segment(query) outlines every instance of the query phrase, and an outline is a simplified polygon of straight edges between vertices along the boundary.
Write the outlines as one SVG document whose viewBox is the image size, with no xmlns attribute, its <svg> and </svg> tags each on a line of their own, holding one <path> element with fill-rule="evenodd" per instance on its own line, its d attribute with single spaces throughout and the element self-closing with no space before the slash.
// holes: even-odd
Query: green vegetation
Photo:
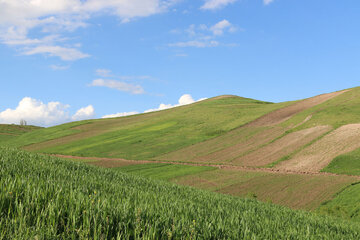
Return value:
<svg viewBox="0 0 360 240">
<path fill-rule="evenodd" d="M 166 180 L 174 179 L 175 178 L 190 175 L 195 175 L 205 171 L 215 170 L 216 168 L 212 167 L 202 166 L 197 166 L 181 165 L 173 164 L 153 163 L 148 164 L 143 164 L 131 165 L 123 167 L 115 168 L 120 171 L 137 175 L 144 177 L 148 177 L 157 179 Z"/>
<path fill-rule="evenodd" d="M 6 144 L 6 142 L 7 142 L 14 139 L 19 136 L 26 133 L 31 132 L 35 130 L 41 129 L 41 127 L 33 126 L 30 125 L 24 126 L 12 124 L 0 124 L 0 144 Z"/>
<path fill-rule="evenodd" d="M 356 183 L 349 186 L 342 191 L 337 194 L 333 200 L 324 203 L 318 210 L 319 213 L 326 214 L 352 220 L 359 222 L 360 220 L 360 184 Z"/>
<path fill-rule="evenodd" d="M 343 125 L 354 123 L 358 123 L 360 118 L 360 87 L 350 89 L 346 92 L 336 97 L 316 106 L 306 110 L 298 114 L 283 124 L 288 125 L 292 124 L 295 125 L 299 123 L 309 116 L 312 116 L 310 120 L 298 127 L 292 130 L 294 131 L 307 128 L 318 125 L 329 125 L 337 128 Z"/>
<path fill-rule="evenodd" d="M 321 171 L 325 172 L 328 172 L 340 174 L 355 175 L 360 175 L 360 149 L 358 149 L 354 151 L 346 154 L 341 155 L 332 160 L 332 162 L 326 167 Z"/>
<path fill-rule="evenodd" d="M 54 139 L 80 132 L 81 131 L 73 128 L 76 127 L 89 123 L 91 121 L 85 120 L 87 121 L 75 122 L 69 123 L 53 127 L 48 128 L 44 128 L 24 134 L 14 139 L 6 144 L 7 145 L 15 147 L 19 147 L 36 143 L 43 141 Z"/>
<path fill-rule="evenodd" d="M 39 129 L 41 129 L 41 127 L 34 126 L 28 125 L 24 126 L 12 124 L 0 124 L 0 136 L 1 134 L 5 134 L 20 135 L 29 132 Z"/>
<path fill-rule="evenodd" d="M 349 222 L 299 211 L 293 211 L 286 208 L 258 202 L 250 199 L 244 199 L 178 186 L 162 181 L 141 178 L 117 171 L 98 168 L 55 158 L 0 147 L 0 239 L 169 239 L 356 239 L 360 239 L 360 226 Z"/>
<path fill-rule="evenodd" d="M 103 157 L 117 157 L 129 159 L 148 159 L 215 137 L 247 123 L 269 112 L 287 105 L 288 103 L 276 104 L 238 97 L 226 96 L 206 100 L 193 104 L 163 111 L 120 118 L 93 120 L 62 125 L 23 135 L 14 141 L 10 142 L 11 146 L 26 146 L 25 149 L 40 152 L 64 154 L 69 155 Z"/>
</svg>

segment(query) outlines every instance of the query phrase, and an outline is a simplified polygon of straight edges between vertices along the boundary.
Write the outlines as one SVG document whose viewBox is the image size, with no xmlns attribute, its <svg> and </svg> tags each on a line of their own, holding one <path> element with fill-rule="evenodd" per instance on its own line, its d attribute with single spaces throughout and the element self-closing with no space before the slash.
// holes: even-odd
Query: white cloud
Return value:
<svg viewBox="0 0 360 240">
<path fill-rule="evenodd" d="M 115 118 L 120 117 L 129 116 L 137 114 L 139 114 L 139 112 L 135 111 L 131 111 L 133 112 L 125 112 L 113 114 L 105 115 L 100 118 Z"/>
<path fill-rule="evenodd" d="M 91 105 L 88 106 L 80 109 L 72 116 L 72 120 L 77 121 L 93 118 L 95 114 L 95 111 L 93 106 Z"/>
<path fill-rule="evenodd" d="M 0 0 L 0 43 L 12 46 L 18 46 L 19 50 L 24 53 L 41 54 L 46 53 L 52 56 L 59 57 L 64 60 L 76 60 L 90 56 L 81 52 L 76 45 L 59 44 L 64 41 L 57 38 L 52 39 L 53 35 L 63 34 L 65 32 L 74 31 L 79 28 L 88 26 L 87 20 L 94 16 L 105 15 L 112 15 L 116 16 L 124 23 L 130 21 L 135 18 L 146 17 L 166 11 L 178 1 L 176 0 L 74 0 Z M 38 35 L 43 36 L 38 38 L 30 38 L 29 33 L 34 30 L 38 30 Z M 60 54 L 59 50 L 68 52 L 65 54 Z M 31 47 L 31 49 L 24 49 L 24 46 Z"/>
<path fill-rule="evenodd" d="M 143 112 L 146 113 L 150 112 L 163 110 L 172 108 L 180 106 L 182 106 L 194 103 L 200 101 L 204 100 L 207 98 L 203 98 L 196 101 L 193 98 L 190 94 L 185 94 L 181 96 L 178 101 L 178 104 L 173 104 L 175 105 L 169 104 L 167 104 L 161 103 L 158 108 L 150 109 Z"/>
<path fill-rule="evenodd" d="M 274 1 L 275 0 L 263 0 L 263 3 L 266 5 L 268 5 Z"/>
<path fill-rule="evenodd" d="M 26 55 L 43 54 L 51 56 L 56 56 L 61 58 L 62 60 L 67 61 L 71 61 L 78 60 L 80 59 L 89 57 L 89 55 L 85 54 L 74 48 L 68 48 L 57 46 L 37 46 L 37 47 L 27 50 L 24 51 L 23 54 Z"/>
<path fill-rule="evenodd" d="M 106 87 L 114 89 L 125 92 L 129 92 L 133 94 L 144 94 L 145 92 L 142 86 L 114 80 L 99 79 L 95 79 L 90 85 L 91 86 L 99 86 Z"/>
<path fill-rule="evenodd" d="M 7 109 L 1 112 L 0 113 L 0 123 L 15 124 L 19 124 L 21 119 L 25 120 L 28 124 L 32 125 L 45 126 L 50 126 L 54 125 L 59 124 L 73 120 L 74 116 L 84 119 L 91 116 L 91 108 L 87 107 L 79 110 L 73 117 L 70 117 L 69 112 L 67 111 L 70 106 L 59 102 L 50 102 L 46 104 L 39 100 L 34 99 L 29 97 L 25 97 L 19 102 L 18 106 L 14 109 Z"/>
<path fill-rule="evenodd" d="M 204 5 L 201 6 L 201 9 L 206 10 L 214 10 L 222 8 L 228 5 L 237 1 L 238 0 L 206 0 L 204 4 Z"/>
<path fill-rule="evenodd" d="M 181 96 L 178 101 L 179 105 L 185 105 L 190 104 L 195 102 L 195 101 L 190 94 L 185 94 Z"/>
<path fill-rule="evenodd" d="M 146 110 L 144 113 L 147 113 L 151 112 L 164 110 L 172 108 L 186 105 L 201 101 L 206 99 L 208 98 L 202 98 L 196 101 L 193 98 L 190 94 L 184 94 L 179 98 L 178 103 L 173 105 L 171 104 L 166 104 L 162 103 L 156 108 Z M 136 111 L 131 111 L 133 112 L 125 112 L 113 114 L 106 115 L 101 118 L 112 118 L 128 116 L 138 114 L 140 113 Z"/>
<path fill-rule="evenodd" d="M 210 28 L 214 35 L 223 35 L 224 32 L 227 28 L 229 31 L 230 32 L 235 32 L 236 30 L 236 28 L 227 20 L 225 19 L 217 23 L 211 27 Z"/>
<path fill-rule="evenodd" d="M 183 31 L 183 33 L 187 34 L 189 40 L 172 43 L 168 44 L 169 47 L 193 47 L 202 48 L 222 46 L 231 46 L 228 44 L 222 44 L 216 39 L 226 32 L 232 33 L 237 30 L 235 26 L 227 20 L 225 19 L 218 22 L 212 26 L 208 26 L 204 24 L 196 25 L 193 24 Z M 182 32 L 176 28 L 176 35 Z M 172 33 L 175 33 L 175 30 L 173 30 Z"/>
</svg>

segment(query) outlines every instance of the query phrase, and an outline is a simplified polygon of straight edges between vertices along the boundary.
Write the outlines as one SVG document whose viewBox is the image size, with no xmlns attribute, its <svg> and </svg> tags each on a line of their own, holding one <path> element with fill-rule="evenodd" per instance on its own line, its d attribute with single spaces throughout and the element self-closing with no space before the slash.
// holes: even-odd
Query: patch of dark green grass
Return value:
<svg viewBox="0 0 360 240">
<path fill-rule="evenodd" d="M 359 183 L 355 183 L 349 186 L 342 191 L 341 191 L 331 200 L 324 203 L 318 208 L 317 212 L 323 214 L 340 217 L 340 218 L 352 220 L 360 223 L 360 181 Z"/>
<path fill-rule="evenodd" d="M 354 175 L 360 175 L 360 149 L 358 149 L 354 151 L 346 154 L 341 155 L 333 159 L 331 163 L 321 171 L 326 172 L 327 172 L 339 174 Z"/>
</svg>

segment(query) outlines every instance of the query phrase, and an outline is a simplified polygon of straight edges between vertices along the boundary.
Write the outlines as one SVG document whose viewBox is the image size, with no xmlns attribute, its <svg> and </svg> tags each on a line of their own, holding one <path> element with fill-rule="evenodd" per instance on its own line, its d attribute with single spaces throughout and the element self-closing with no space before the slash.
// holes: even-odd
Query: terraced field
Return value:
<svg viewBox="0 0 360 240">
<path fill-rule="evenodd" d="M 234 169 L 219 169 L 219 170 L 208 172 L 203 172 L 199 174 L 172 179 L 175 183 L 212 191 L 243 197 L 252 197 L 265 202 L 271 202 L 277 204 L 286 206 L 297 209 L 314 210 L 318 208 L 323 202 L 331 200 L 335 194 L 351 184 L 359 181 L 359 178 L 344 176 L 310 175 L 298 174 L 276 173 L 257 171 L 250 171 Z"/>
<path fill-rule="evenodd" d="M 359 176 L 347 176 L 360 174 L 360 87 L 346 90 L 317 96 L 299 101 L 280 103 L 271 103 L 233 96 L 217 97 L 193 104 L 163 111 L 120 118 L 91 120 L 71 123 L 26 133 L 4 142 L 8 145 L 21 147 L 29 151 L 60 155 L 73 161 L 83 162 L 100 167 L 111 168 L 117 171 L 170 181 L 179 184 L 242 197 L 251 197 L 294 208 L 341 216 L 336 207 L 342 200 L 350 196 L 345 189 L 357 184 L 360 180 Z M 352 219 L 358 208 L 349 210 L 349 203 L 342 214 Z M 360 194 L 354 194 L 352 201 L 360 200 Z M 351 187 L 355 193 L 358 188 Z"/>
</svg>

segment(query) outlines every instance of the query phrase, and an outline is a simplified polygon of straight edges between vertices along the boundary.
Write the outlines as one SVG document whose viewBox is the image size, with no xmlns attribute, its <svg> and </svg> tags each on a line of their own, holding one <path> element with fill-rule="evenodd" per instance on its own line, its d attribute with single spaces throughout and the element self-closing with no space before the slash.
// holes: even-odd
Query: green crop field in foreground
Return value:
<svg viewBox="0 0 360 240">
<path fill-rule="evenodd" d="M 0 148 L 0 239 L 169 239 L 360 239 L 360 226 L 350 222 L 293 210 L 248 199 L 243 199 L 175 185 L 170 183 L 133 176 L 117 171 L 89 166 L 83 164 L 6 148 Z"/>
<path fill-rule="evenodd" d="M 195 175 L 205 171 L 213 170 L 218 169 L 214 167 L 202 166 L 197 166 L 181 165 L 161 163 L 151 163 L 149 164 L 141 164 L 125 166 L 126 167 L 115 168 L 119 171 L 133 174 L 138 175 L 143 177 L 147 177 L 164 180 L 168 180 L 180 177 L 191 175 Z"/>
</svg>

